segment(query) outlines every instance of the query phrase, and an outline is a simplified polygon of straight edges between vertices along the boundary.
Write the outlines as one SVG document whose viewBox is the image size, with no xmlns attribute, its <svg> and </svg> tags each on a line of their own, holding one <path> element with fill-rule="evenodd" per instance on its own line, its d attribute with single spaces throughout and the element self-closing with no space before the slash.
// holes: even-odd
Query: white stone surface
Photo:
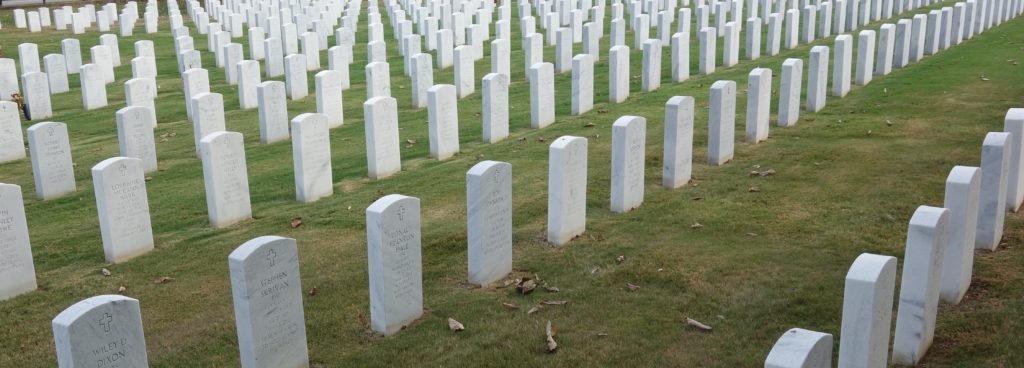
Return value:
<svg viewBox="0 0 1024 368">
<path fill-rule="evenodd" d="M 663 160 L 664 164 L 662 185 L 672 189 L 681 187 L 687 184 L 691 179 L 692 167 L 694 104 L 693 96 L 674 96 L 665 104 L 664 149 Z"/>
<path fill-rule="evenodd" d="M 785 59 L 782 65 L 782 74 L 780 79 L 777 126 L 784 127 L 790 127 L 795 125 L 799 119 L 802 80 L 803 60 L 796 58 Z"/>
<path fill-rule="evenodd" d="M 257 88 L 258 109 L 260 133 L 260 142 L 263 144 L 268 144 L 288 139 L 290 135 L 289 130 L 289 123 L 287 107 L 286 88 L 285 83 L 280 81 L 266 81 L 259 84 Z"/>
<path fill-rule="evenodd" d="M 394 334 L 423 315 L 423 303 L 421 250 L 420 199 L 413 197 L 409 197 L 397 194 L 391 194 L 377 200 L 366 209 L 369 275 L 371 329 L 386 336 Z"/>
<path fill-rule="evenodd" d="M 319 113 L 303 113 L 291 120 L 293 164 L 295 176 L 296 198 L 299 202 L 309 203 L 333 194 L 333 180 L 329 128 L 326 116 Z"/>
<path fill-rule="evenodd" d="M 90 48 L 91 64 L 96 65 L 102 73 L 104 83 L 111 83 L 115 81 L 113 59 L 110 48 L 104 45 L 97 45 Z"/>
<path fill-rule="evenodd" d="M 543 62 L 532 65 L 529 72 L 530 90 L 531 122 L 531 127 L 535 129 L 541 129 L 555 122 L 555 100 L 556 96 L 555 89 L 553 64 Z"/>
<path fill-rule="evenodd" d="M 910 62 L 912 22 L 908 19 L 902 19 L 897 22 L 895 30 L 893 56 L 892 66 L 895 68 L 903 68 Z"/>
<path fill-rule="evenodd" d="M 982 175 L 979 201 L 978 224 L 975 241 L 976 249 L 996 250 L 1002 237 L 1006 210 L 1007 185 L 1011 159 L 1011 150 L 1013 146 L 1013 136 L 1009 133 L 999 133 L 991 132 L 986 135 L 982 148 L 981 163 Z"/>
<path fill-rule="evenodd" d="M 65 57 L 61 54 L 48 54 L 43 59 L 43 63 L 45 68 L 45 72 L 48 79 L 49 87 L 49 92 L 52 94 L 64 93 L 70 91 L 66 62 Z"/>
<path fill-rule="evenodd" d="M 249 368 L 293 368 L 309 366 L 302 296 L 303 292 L 299 270 L 299 261 L 295 239 L 273 236 L 263 236 L 248 241 L 237 248 L 229 255 L 228 262 L 231 279 L 235 318 L 242 366 Z"/>
<path fill-rule="evenodd" d="M 825 46 L 814 46 L 811 50 L 808 65 L 808 75 L 806 96 L 806 110 L 812 112 L 817 112 L 824 108 L 826 101 L 826 95 L 828 76 L 828 70 L 829 48 Z"/>
<path fill-rule="evenodd" d="M 440 160 L 448 159 L 459 152 L 458 110 L 457 106 L 456 89 L 454 85 L 440 84 L 428 89 L 428 130 L 430 153 L 430 157 Z"/>
<path fill-rule="evenodd" d="M 675 33 L 671 38 L 671 59 L 672 81 L 678 83 L 687 80 L 690 74 L 690 46 L 689 33 Z"/>
<path fill-rule="evenodd" d="M 864 253 L 859 256 L 851 266 L 846 276 L 838 363 L 840 368 L 866 368 L 887 367 L 897 263 L 896 257 Z"/>
<path fill-rule="evenodd" d="M 21 186 L 13 184 L 0 183 L 0 221 L 4 226 L 0 227 L 0 252 L 3 256 L 3 262 L 0 262 L 0 301 L 12 298 L 18 295 L 32 291 L 37 288 L 36 276 L 32 256 L 29 234 L 22 196 Z M 508 249 L 511 257 L 511 242 Z"/>
<path fill-rule="evenodd" d="M 23 159 L 26 157 L 24 141 L 20 118 L 20 110 L 16 103 L 8 101 L 0 101 L 0 163 L 8 162 Z"/>
<path fill-rule="evenodd" d="M 250 109 L 259 107 L 259 102 L 257 89 L 261 82 L 260 62 L 253 60 L 243 60 L 236 64 L 238 80 L 238 85 L 239 105 L 241 109 Z"/>
<path fill-rule="evenodd" d="M 982 172 L 978 167 L 956 166 L 951 171 L 946 181 L 944 205 L 949 211 L 949 234 L 948 245 L 944 252 L 944 257 L 942 261 L 942 275 L 940 297 L 942 301 L 953 304 L 958 304 L 965 294 L 970 285 L 973 267 L 974 251 L 974 242 L 978 218 L 979 198 Z"/>
<path fill-rule="evenodd" d="M 1004 120 L 1004 131 L 1010 133 L 1012 137 L 1012 145 L 1010 149 L 1010 159 L 1007 186 L 1006 209 L 1012 212 L 1017 212 L 1024 201 L 1024 143 L 1024 112 L 1024 108 L 1012 108 L 1007 111 Z"/>
<path fill-rule="evenodd" d="M 547 241 L 556 245 L 564 245 L 585 231 L 586 217 L 587 157 L 587 149 L 588 143 L 586 138 L 571 136 L 562 136 L 555 140 L 549 147 L 548 198 Z"/>
<path fill-rule="evenodd" d="M 625 46 L 612 46 L 609 52 L 609 78 L 609 102 L 616 103 L 624 102 L 629 97 L 630 81 L 630 61 L 629 48 Z"/>
<path fill-rule="evenodd" d="M 285 57 L 285 79 L 287 95 L 292 101 L 302 99 L 309 94 L 308 77 L 306 67 L 305 55 L 301 54 L 292 54 Z"/>
<path fill-rule="evenodd" d="M 115 157 L 104 160 L 91 168 L 96 203 L 105 258 L 107 262 L 120 263 L 148 252 L 154 248 L 154 243 L 142 160 L 131 157 Z"/>
<path fill-rule="evenodd" d="M 734 22 L 727 22 L 724 27 L 721 34 L 723 36 L 722 55 L 722 67 L 728 67 L 735 66 L 739 60 L 739 27 L 741 26 Z"/>
<path fill-rule="evenodd" d="M 272 37 L 266 39 L 264 42 L 265 58 L 265 70 L 267 79 L 285 75 L 284 59 L 284 55 L 282 47 L 281 40 L 277 38 Z"/>
<path fill-rule="evenodd" d="M 224 68 L 225 78 L 228 85 L 238 85 L 238 74 L 237 65 L 240 61 L 244 60 L 244 56 L 241 44 L 235 43 L 228 43 L 222 47 L 222 52 L 224 59 Z"/>
<path fill-rule="evenodd" d="M 7 101 L 12 101 L 11 95 L 15 93 L 20 93 L 19 80 L 16 64 L 14 59 L 4 58 L 0 58 L 0 99 Z"/>
<path fill-rule="evenodd" d="M 899 365 L 916 365 L 927 351 L 932 342 L 939 298 L 943 256 L 948 243 L 949 211 L 943 208 L 920 206 L 915 212 L 909 224 L 902 280 L 901 284 L 892 362 Z"/>
<path fill-rule="evenodd" d="M 20 71 L 19 75 L 34 72 L 41 72 L 40 55 L 39 57 L 38 45 L 34 43 L 22 43 L 17 46 Z"/>
<path fill-rule="evenodd" d="M 381 179 L 397 173 L 401 168 L 400 143 L 398 124 L 397 102 L 394 98 L 378 96 L 368 99 L 363 103 L 365 136 L 367 153 L 368 169 L 368 176 L 372 179 Z"/>
<path fill-rule="evenodd" d="M 119 110 L 115 113 L 118 134 L 119 152 L 120 156 L 140 159 L 144 174 L 157 171 L 157 159 L 153 127 L 154 123 L 152 110 L 148 107 L 142 106 L 129 106 Z"/>
<path fill-rule="evenodd" d="M 208 211 L 211 226 L 216 229 L 223 228 L 252 217 L 249 188 L 243 138 L 242 133 L 221 131 L 206 135 L 200 142 L 203 171 Z"/>
<path fill-rule="evenodd" d="M 50 96 L 49 81 L 46 74 L 38 71 L 22 74 L 22 86 L 24 90 L 22 95 L 26 112 L 29 118 L 33 120 L 39 120 L 48 118 L 53 116 L 53 109 Z"/>
<path fill-rule="evenodd" d="M 84 110 L 91 110 L 107 106 L 107 96 L 103 73 L 100 67 L 94 64 L 87 64 L 80 67 L 80 83 Z"/>
<path fill-rule="evenodd" d="M 702 75 L 707 75 L 713 73 L 715 69 L 717 53 L 716 54 L 717 40 L 717 33 L 715 29 L 710 27 L 707 27 L 700 30 L 698 35 L 699 43 L 699 65 L 698 72 Z"/>
<path fill-rule="evenodd" d="M 793 328 L 784 333 L 776 342 L 769 353 L 764 364 L 764 368 L 831 368 L 833 339 L 833 335 L 797 328 Z"/>
<path fill-rule="evenodd" d="M 374 97 L 391 97 L 391 85 L 389 71 L 389 64 L 385 62 L 371 62 L 365 66 L 367 99 Z"/>
<path fill-rule="evenodd" d="M 30 126 L 27 131 L 32 168 L 37 199 L 42 200 L 54 199 L 76 191 L 76 186 L 69 139 L 67 125 L 59 122 L 42 122 Z"/>
<path fill-rule="evenodd" d="M 711 87 L 709 99 L 710 103 L 708 137 L 708 164 L 714 166 L 722 165 L 732 160 L 734 152 L 735 118 L 736 102 L 736 82 L 724 80 L 715 82 Z"/>
<path fill-rule="evenodd" d="M 623 213 L 639 207 L 643 202 L 644 190 L 646 119 L 642 117 L 626 115 L 619 118 L 613 123 L 612 130 L 611 194 L 611 201 L 610 208 L 612 212 Z"/>
<path fill-rule="evenodd" d="M 457 98 L 464 98 L 475 92 L 474 52 L 471 46 L 464 45 L 455 48 L 454 53 L 454 85 L 456 89 Z"/>
<path fill-rule="evenodd" d="M 571 115 L 580 115 L 591 110 L 593 106 L 594 96 L 594 60 L 592 55 L 588 54 L 578 54 L 573 59 L 572 82 L 571 90 L 572 94 L 571 105 Z"/>
<path fill-rule="evenodd" d="M 466 174 L 467 199 L 468 275 L 469 283 L 486 286 L 507 276 L 512 270 L 513 243 L 512 230 L 512 167 L 510 163 L 494 161 L 483 161 L 473 166 Z"/>
<path fill-rule="evenodd" d="M 646 92 L 654 91 L 660 88 L 661 80 L 661 63 L 662 45 L 659 39 L 650 39 L 643 42 L 642 61 L 641 86 L 641 91 Z"/>
<path fill-rule="evenodd" d="M 895 26 L 891 24 L 882 24 L 878 31 L 878 40 L 874 73 L 881 76 L 890 73 L 894 62 L 894 50 L 896 39 L 896 33 Z"/>
<path fill-rule="evenodd" d="M 334 128 L 342 126 L 344 121 L 342 76 L 340 71 L 332 70 L 325 70 L 318 72 L 315 76 L 315 88 L 316 94 L 317 112 L 325 116 L 329 128 Z"/>
<path fill-rule="evenodd" d="M 853 45 L 853 40 L 850 35 L 845 34 L 836 36 L 833 51 L 834 52 L 832 82 L 832 96 L 843 97 L 849 92 L 851 84 L 851 77 Z"/>
<path fill-rule="evenodd" d="M 875 32 L 872 30 L 863 30 L 859 33 L 857 55 L 857 62 L 855 76 L 855 83 L 862 86 L 868 84 L 872 80 L 873 72 L 875 68 Z"/>
<path fill-rule="evenodd" d="M 198 155 L 201 151 L 200 141 L 207 135 L 214 132 L 218 132 L 226 130 L 226 124 L 224 114 L 224 108 L 223 95 L 218 93 L 204 92 L 198 94 L 193 97 L 191 102 L 194 113 L 193 122 L 193 131 L 196 150 Z"/>
<path fill-rule="evenodd" d="M 772 89 L 772 73 L 771 69 L 765 68 L 755 68 L 748 75 L 746 118 L 746 125 L 745 134 L 746 142 L 755 144 L 768 139 L 769 133 L 770 106 Z"/>
<path fill-rule="evenodd" d="M 65 309 L 52 320 L 52 328 L 56 350 L 58 368 L 109 367 L 117 366 L 130 367 L 148 367 L 148 358 L 142 324 L 141 313 L 138 300 L 119 295 L 100 295 L 83 300 Z"/>
<path fill-rule="evenodd" d="M 508 137 L 509 131 L 509 78 L 507 74 L 494 73 L 490 73 L 483 78 L 482 87 L 483 101 L 482 105 L 483 125 L 483 140 L 488 143 L 495 143 Z"/>
</svg>

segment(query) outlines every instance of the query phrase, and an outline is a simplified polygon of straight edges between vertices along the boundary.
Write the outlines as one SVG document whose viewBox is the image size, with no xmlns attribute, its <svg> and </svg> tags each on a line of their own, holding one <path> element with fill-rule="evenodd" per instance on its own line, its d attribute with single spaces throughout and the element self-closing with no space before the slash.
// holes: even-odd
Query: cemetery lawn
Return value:
<svg viewBox="0 0 1024 368">
<path fill-rule="evenodd" d="M 831 45 L 831 38 L 673 84 L 665 55 L 661 90 L 639 93 L 640 51 L 631 51 L 632 94 L 624 104 L 608 104 L 607 31 L 595 73 L 595 109 L 579 117 L 569 117 L 570 73 L 556 75 L 557 123 L 540 131 L 529 128 L 529 86 L 525 79 L 517 21 L 513 22 L 510 138 L 495 144 L 481 143 L 480 79 L 491 69 L 489 56 L 476 63 L 477 93 L 459 101 L 461 153 L 443 163 L 428 159 L 427 111 L 410 109 L 410 86 L 389 27 L 385 27 L 394 96 L 398 99 L 402 146 L 402 173 L 382 180 L 367 180 L 363 120 L 366 11 L 364 7 L 351 74 L 353 87 L 344 93 L 345 125 L 331 131 L 335 194 L 308 205 L 295 201 L 290 142 L 259 145 L 257 109 L 239 111 L 236 87 L 226 85 L 202 34 L 190 30 L 211 77 L 212 91 L 224 94 L 228 130 L 244 133 L 254 219 L 218 231 L 208 227 L 201 164 L 196 158 L 164 7 L 161 3 L 161 33 L 147 36 L 138 25 L 135 37 L 119 39 L 123 66 L 116 68 L 117 81 L 107 86 L 109 107 L 82 112 L 78 75 L 70 75 L 72 92 L 53 96 L 55 120 L 68 123 L 79 192 L 56 200 L 36 201 L 29 159 L 0 165 L 0 182 L 22 185 L 40 290 L 0 303 L 0 367 L 53 367 L 56 360 L 50 322 L 59 312 L 83 298 L 119 292 L 140 300 L 150 363 L 156 367 L 231 367 L 239 364 L 227 255 L 241 243 L 264 234 L 291 237 L 298 241 L 310 359 L 314 367 L 355 366 L 628 366 L 759 367 L 778 336 L 796 326 L 835 335 L 837 357 L 844 279 L 850 263 L 863 252 L 897 256 L 902 264 L 907 223 L 917 205 L 942 205 L 945 177 L 954 165 L 978 166 L 985 132 L 1002 130 L 1005 110 L 1024 104 L 1024 19 L 1012 20 L 938 54 L 882 77 L 840 99 L 830 96 L 822 113 L 803 112 L 795 128 L 774 127 L 781 62 L 787 57 L 806 58 L 811 45 Z M 158 57 L 157 146 L 160 169 L 146 182 L 157 249 L 123 264 L 105 264 L 89 168 L 118 153 L 114 113 L 124 105 L 123 84 L 129 77 L 134 40 L 153 39 Z M 1024 367 L 1024 214 L 1007 216 L 1005 240 L 996 252 L 977 251 L 971 288 L 961 305 L 940 307 L 934 344 L 924 360 L 929 367 Z M 385 339 L 370 332 L 364 208 L 378 198 L 393 192 L 422 199 L 424 316 L 404 331 Z M 513 167 L 514 276 L 537 277 L 561 291 L 518 295 L 512 287 L 479 289 L 467 283 L 465 172 L 481 159 L 508 161 Z M 561 135 L 585 136 L 589 141 L 587 232 L 564 247 L 545 244 L 548 144 Z M 646 195 L 642 207 L 624 215 L 609 211 L 611 123 L 627 113 L 647 118 Z M 664 103 L 674 95 L 695 96 L 694 181 L 687 187 L 669 191 L 660 186 Z M 708 90 L 713 81 L 728 79 L 738 83 L 736 159 L 721 167 L 706 166 Z M 747 73 L 757 65 L 773 69 L 772 138 L 758 145 L 743 144 Z M 61 52 L 59 41 L 71 32 L 48 30 L 34 35 L 8 25 L 0 34 L 4 57 L 15 57 L 18 42 L 36 42 L 42 55 Z M 544 327 L 549 320 L 557 327 L 558 353 L 545 354 Z M 315 110 L 315 96 L 289 103 L 289 117 Z M 94 29 L 80 38 L 85 61 L 100 35 Z M 467 330 L 455 334 L 447 329 L 448 316 L 464 323 Z M 452 69 L 434 72 L 435 83 L 452 83 Z M 705 333 L 686 325 L 688 317 L 714 327 Z M 543 300 L 569 301 L 526 314 Z M 691 41 L 691 69 L 696 75 L 697 43 Z M 11 11 L 3 11 L 0 21 L 12 26 Z M 755 171 L 775 170 L 774 176 L 750 176 Z M 949 0 L 914 13 L 953 4 Z M 554 48 L 545 47 L 549 62 Z"/>
</svg>

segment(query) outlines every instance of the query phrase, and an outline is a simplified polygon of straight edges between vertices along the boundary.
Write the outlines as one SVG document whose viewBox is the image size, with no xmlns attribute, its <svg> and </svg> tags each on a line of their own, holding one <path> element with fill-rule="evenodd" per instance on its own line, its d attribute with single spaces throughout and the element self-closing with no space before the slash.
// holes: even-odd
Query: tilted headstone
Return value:
<svg viewBox="0 0 1024 368">
<path fill-rule="evenodd" d="M 942 275 L 940 297 L 942 301 L 953 304 L 958 304 L 965 294 L 970 285 L 975 248 L 974 241 L 977 227 L 980 189 L 982 173 L 981 169 L 976 167 L 956 166 L 951 171 L 946 180 L 944 207 L 949 210 L 949 238 L 942 262 Z"/>
<path fill-rule="evenodd" d="M 296 197 L 298 201 L 308 203 L 333 194 L 333 183 L 329 128 L 326 116 L 318 113 L 303 113 L 291 120 L 293 165 L 295 174 Z"/>
<path fill-rule="evenodd" d="M 1012 143 L 1014 137 L 1009 133 L 1001 133 L 991 132 L 986 135 L 983 143 L 981 159 L 982 176 L 979 201 L 978 224 L 975 240 L 976 249 L 996 250 L 1002 238 L 1006 211 L 1006 196 Z"/>
<path fill-rule="evenodd" d="M 138 300 L 119 295 L 100 295 L 83 300 L 65 309 L 51 321 L 59 368 L 114 367 L 148 367 L 148 358 L 142 324 L 141 313 Z"/>
<path fill-rule="evenodd" d="M 76 191 L 76 186 L 67 127 L 66 123 L 54 122 L 42 122 L 30 126 L 27 130 L 32 167 L 37 199 L 46 200 L 57 198 Z"/>
<path fill-rule="evenodd" d="M 483 161 L 473 166 L 466 174 L 467 204 L 468 276 L 469 282 L 482 286 L 486 286 L 507 276 L 512 270 L 512 167 L 510 163 L 494 161 Z"/>
<path fill-rule="evenodd" d="M 420 199 L 396 194 L 391 194 L 377 200 L 366 209 L 369 275 L 371 330 L 386 335 L 393 335 L 423 315 L 423 303 L 421 250 Z"/>
<path fill-rule="evenodd" d="M 892 358 L 893 364 L 911 366 L 917 364 L 927 351 L 933 340 L 941 280 L 941 265 L 948 242 L 949 211 L 944 208 L 921 206 L 914 212 L 909 224 L 900 291 Z"/>
<path fill-rule="evenodd" d="M 123 262 L 150 251 L 154 248 L 154 242 L 142 160 L 130 157 L 113 157 L 100 162 L 91 169 L 101 234 L 106 262 L 116 263 Z"/>
<path fill-rule="evenodd" d="M 209 134 L 200 141 L 202 162 L 206 197 L 211 226 L 216 229 L 223 228 L 252 217 L 249 188 L 243 138 L 242 133 L 221 131 Z"/>
<path fill-rule="evenodd" d="M 303 292 L 299 270 L 299 259 L 295 239 L 273 236 L 263 236 L 248 241 L 237 248 L 227 257 L 231 280 L 234 310 L 242 368 L 297 368 L 309 366 L 306 330 L 302 298 Z"/>
<path fill-rule="evenodd" d="M 549 147 L 548 198 L 547 241 L 556 245 L 564 245 L 572 239 L 585 231 L 586 215 L 587 157 L 587 139 L 582 137 L 562 136 L 555 140 Z"/>
<path fill-rule="evenodd" d="M 851 266 L 846 276 L 845 283 L 839 353 L 839 366 L 845 368 L 870 368 L 887 366 L 892 318 L 891 319 L 895 286 L 897 261 L 895 257 L 864 253 L 859 256 Z"/>
<path fill-rule="evenodd" d="M 5 300 L 35 290 L 37 286 L 36 276 L 32 256 L 29 234 L 22 196 L 21 186 L 13 184 L 0 183 L 0 252 L 3 256 L 3 262 L 0 262 L 0 300 Z M 509 252 L 511 253 L 511 239 L 510 237 Z M 509 262 L 511 262 L 511 254 L 509 255 Z"/>
</svg>

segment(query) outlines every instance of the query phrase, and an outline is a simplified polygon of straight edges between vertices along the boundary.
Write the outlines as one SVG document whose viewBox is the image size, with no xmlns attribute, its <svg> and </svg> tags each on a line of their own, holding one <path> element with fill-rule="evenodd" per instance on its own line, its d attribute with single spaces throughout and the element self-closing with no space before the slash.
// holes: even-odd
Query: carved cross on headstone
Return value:
<svg viewBox="0 0 1024 368">
<path fill-rule="evenodd" d="M 104 328 L 104 332 L 110 332 L 113 319 L 113 317 L 108 313 L 104 313 L 102 317 L 98 320 L 98 323 Z"/>
<path fill-rule="evenodd" d="M 404 215 L 406 211 L 406 209 L 404 206 L 400 206 L 396 213 L 398 217 L 399 221 L 404 221 Z"/>
<path fill-rule="evenodd" d="M 276 252 L 274 249 L 270 249 L 266 257 L 270 267 L 271 267 L 275 266 L 276 262 Z"/>
<path fill-rule="evenodd" d="M 119 167 L 119 171 L 122 177 L 127 175 L 127 170 L 128 170 L 125 164 L 121 164 Z"/>
</svg>

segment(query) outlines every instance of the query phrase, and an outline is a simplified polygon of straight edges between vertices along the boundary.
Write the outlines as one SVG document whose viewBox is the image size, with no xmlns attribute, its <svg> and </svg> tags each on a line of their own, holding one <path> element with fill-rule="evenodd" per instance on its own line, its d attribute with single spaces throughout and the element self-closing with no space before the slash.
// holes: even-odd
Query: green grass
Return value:
<svg viewBox="0 0 1024 368">
<path fill-rule="evenodd" d="M 265 234 L 298 239 L 303 287 L 320 291 L 304 300 L 310 355 L 313 366 L 758 366 L 782 332 L 795 326 L 834 334 L 838 343 L 844 275 L 856 256 L 866 251 L 902 258 L 907 220 L 919 204 L 941 205 L 946 174 L 955 165 L 978 165 L 984 133 L 1002 129 L 1002 115 L 1024 95 L 1024 76 L 1016 63 L 1024 54 L 1024 21 L 1015 20 L 852 91 L 845 99 L 830 98 L 820 114 L 802 112 L 797 127 L 772 130 L 771 140 L 757 145 L 737 143 L 735 161 L 720 167 L 706 166 L 708 88 L 714 81 L 728 79 L 738 82 L 737 134 L 742 142 L 747 73 L 757 66 L 773 68 L 776 92 L 781 62 L 788 57 L 806 58 L 811 45 L 831 45 L 832 37 L 676 84 L 669 81 L 669 49 L 663 52 L 663 85 L 655 93 L 639 93 L 640 51 L 632 50 L 632 94 L 625 104 L 607 104 L 607 30 L 595 76 L 595 109 L 579 117 L 568 116 L 570 73 L 556 75 L 557 123 L 542 130 L 529 129 L 529 89 L 523 71 L 517 21 L 513 22 L 510 139 L 491 145 L 481 142 L 480 91 L 459 101 L 461 154 L 443 162 L 428 159 L 426 109 L 411 110 L 410 86 L 389 27 L 385 27 L 392 73 L 392 93 L 399 101 L 403 172 L 379 181 L 367 180 L 362 118 L 365 48 L 358 45 L 351 72 L 353 88 L 344 92 L 346 125 L 331 131 L 335 194 L 310 205 L 295 202 L 289 142 L 259 145 L 257 110 L 239 111 L 235 87 L 226 85 L 203 36 L 191 32 L 211 74 L 212 91 L 224 94 L 228 129 L 245 134 L 254 219 L 217 231 L 208 227 L 200 161 L 195 158 L 191 125 L 187 120 L 165 17 L 158 33 L 119 40 L 123 65 L 108 90 L 108 108 L 82 112 L 78 76 L 71 76 L 72 92 L 53 97 L 55 121 L 68 122 L 79 191 L 62 199 L 36 201 L 29 160 L 0 164 L 0 180 L 23 187 L 40 290 L 0 303 L 0 367 L 52 367 L 56 361 L 49 321 L 62 310 L 82 299 L 127 288 L 126 295 L 140 299 L 151 365 L 158 367 L 239 365 L 226 255 L 243 242 Z M 147 184 L 157 250 L 122 264 L 104 264 L 89 168 L 118 153 L 114 113 L 124 105 L 123 84 L 129 77 L 133 40 L 154 39 L 158 58 L 157 145 L 160 169 Z M 1020 329 L 1024 327 L 1024 234 L 1021 215 L 1009 215 L 1005 242 L 997 253 L 978 252 L 971 292 L 959 306 L 941 306 L 934 346 L 924 360 L 930 366 L 1024 366 Z M 394 192 L 422 199 L 424 317 L 408 329 L 386 339 L 370 332 L 364 210 L 373 200 Z M 535 274 L 562 292 L 520 296 L 510 289 L 477 289 L 466 282 L 465 172 L 481 158 L 512 163 L 515 274 Z M 547 145 L 566 133 L 589 138 L 587 233 L 562 248 L 545 244 Z M 646 196 L 643 207 L 623 215 L 609 212 L 611 123 L 622 114 L 647 117 Z M 676 94 L 696 97 L 693 184 L 675 191 L 660 188 L 664 102 Z M 28 33 L 8 26 L 0 35 L 6 57 L 15 57 L 18 42 L 37 42 L 41 55 L 60 52 L 59 41 L 71 32 Z M 544 325 L 549 319 L 558 326 L 559 353 L 544 354 Z M 289 103 L 289 116 L 315 111 L 315 97 Z M 528 316 L 525 311 L 544 298 L 570 301 Z M 687 316 L 714 326 L 707 334 L 686 327 Z M 445 327 L 449 315 L 464 323 L 468 330 L 455 335 Z M 99 33 L 80 35 L 85 60 Z M 435 71 L 434 83 L 451 83 L 453 70 Z M 478 79 L 490 71 L 489 56 L 475 64 Z M 691 72 L 696 73 L 698 42 L 691 40 Z M 749 170 L 776 169 L 773 177 L 749 177 Z M 302 217 L 305 225 L 290 229 L 291 218 Z M 169 284 L 153 284 L 162 275 L 176 278 Z M 505 310 L 500 302 L 519 304 L 520 310 Z M 626 282 L 642 286 L 637 292 L 625 291 Z M 553 60 L 553 47 L 545 47 L 545 61 Z M 0 17 L 5 24 L 14 24 L 7 10 Z"/>
</svg>

